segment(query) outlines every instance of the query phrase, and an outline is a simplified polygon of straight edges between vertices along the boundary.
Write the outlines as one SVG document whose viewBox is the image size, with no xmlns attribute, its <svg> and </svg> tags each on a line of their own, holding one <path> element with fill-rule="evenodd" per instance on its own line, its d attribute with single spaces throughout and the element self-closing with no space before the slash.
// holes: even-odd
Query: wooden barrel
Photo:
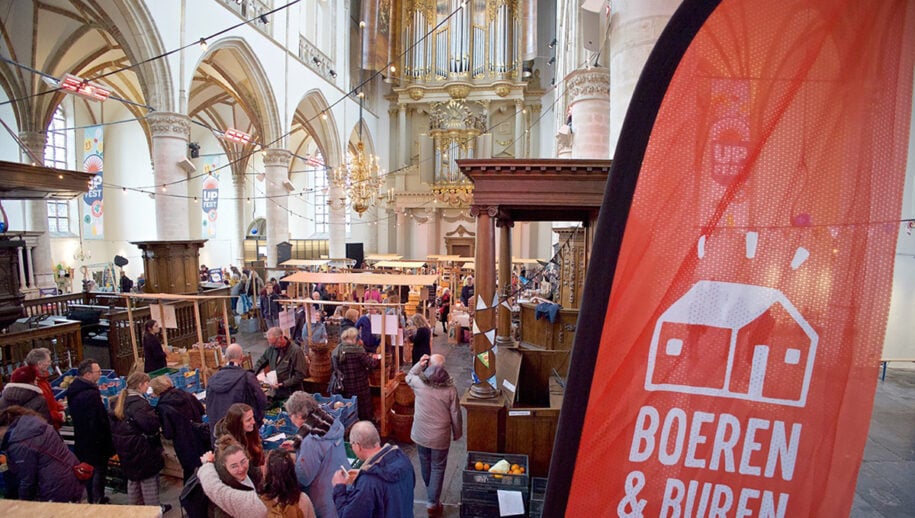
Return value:
<svg viewBox="0 0 915 518">
<path fill-rule="evenodd" d="M 403 382 L 398 384 L 394 392 L 394 398 L 396 403 L 404 407 L 413 407 L 415 400 L 415 395 L 412 387 Z"/>
<path fill-rule="evenodd" d="M 388 415 L 391 421 L 393 436 L 398 442 L 410 444 L 413 443 L 410 436 L 414 417 L 412 414 L 398 414 L 392 410 Z"/>
<path fill-rule="evenodd" d="M 308 355 L 309 365 L 309 376 L 318 382 L 328 382 L 330 379 L 332 368 L 331 358 L 329 349 L 325 348 L 310 348 Z"/>
</svg>

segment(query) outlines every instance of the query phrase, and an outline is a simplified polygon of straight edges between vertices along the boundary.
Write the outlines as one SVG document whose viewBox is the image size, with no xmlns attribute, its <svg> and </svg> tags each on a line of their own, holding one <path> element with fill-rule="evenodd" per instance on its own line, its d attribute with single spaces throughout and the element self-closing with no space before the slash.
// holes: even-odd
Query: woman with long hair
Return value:
<svg viewBox="0 0 915 518">
<path fill-rule="evenodd" d="M 118 395 L 110 415 L 112 437 L 127 483 L 128 505 L 160 505 L 159 494 L 159 472 L 164 468 L 163 451 L 159 430 L 160 426 L 159 417 L 144 396 L 149 387 L 150 377 L 146 373 L 134 372 L 128 376 L 125 389 Z M 162 505 L 163 513 L 170 509 L 170 504 Z"/>
<path fill-rule="evenodd" d="M 271 508 L 281 512 L 283 516 L 309 518 L 315 518 L 314 509 L 308 497 L 298 488 L 291 459 L 286 453 L 279 450 L 272 452 L 268 460 L 267 472 L 260 496 L 255 490 L 255 485 L 247 475 L 247 470 L 249 463 L 245 449 L 227 434 L 218 440 L 215 452 L 207 452 L 200 459 L 202 465 L 196 473 L 205 493 L 214 506 L 211 515 L 218 518 L 228 516 L 234 517 L 255 518 L 266 517 Z"/>
<path fill-rule="evenodd" d="M 296 477 L 295 464 L 289 454 L 283 449 L 271 451 L 267 457 L 265 468 L 265 477 L 260 489 L 260 497 L 268 511 L 272 510 L 272 515 L 280 514 L 285 517 L 294 518 L 315 518 L 315 511 L 311 500 L 300 488 Z"/>
<path fill-rule="evenodd" d="M 150 384 L 154 393 L 159 399 L 156 411 L 160 419 L 164 437 L 173 441 L 176 454 L 183 470 L 183 478 L 185 483 L 200 465 L 199 458 L 202 454 L 210 449 L 210 435 L 208 426 L 202 422 L 202 417 L 205 412 L 203 405 L 194 395 L 174 387 L 172 380 L 168 376 L 162 375 L 151 380 Z"/>
<path fill-rule="evenodd" d="M 264 463 L 264 450 L 254 416 L 254 411 L 249 405 L 242 403 L 235 403 L 229 407 L 225 416 L 217 422 L 214 429 L 217 440 L 224 435 L 229 435 L 246 450 L 249 463 L 248 474 L 256 486 L 262 479 L 262 467 Z"/>
<path fill-rule="evenodd" d="M 429 323 L 425 317 L 420 313 L 415 313 L 411 319 L 415 329 L 415 333 L 412 342 L 412 360 L 415 365 L 423 355 L 431 355 L 431 331 Z"/>
<path fill-rule="evenodd" d="M 150 319 L 144 323 L 144 329 L 142 342 L 144 358 L 144 372 L 148 373 L 165 368 L 167 364 L 166 354 L 159 338 L 161 327 L 156 320 Z"/>
<path fill-rule="evenodd" d="M 444 288 L 440 299 L 439 316 L 443 327 L 443 331 L 446 333 L 448 332 L 447 325 L 448 319 L 450 312 L 451 299 L 450 288 Z"/>
</svg>

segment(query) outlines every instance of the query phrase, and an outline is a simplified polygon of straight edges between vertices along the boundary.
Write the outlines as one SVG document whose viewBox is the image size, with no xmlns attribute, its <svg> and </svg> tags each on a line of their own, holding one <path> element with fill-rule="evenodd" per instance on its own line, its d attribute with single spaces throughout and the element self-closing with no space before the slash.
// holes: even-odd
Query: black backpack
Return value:
<svg viewBox="0 0 915 518">
<path fill-rule="evenodd" d="M 180 504 L 187 514 L 188 518 L 207 518 L 210 505 L 210 500 L 206 495 L 195 472 L 186 482 L 179 497 Z"/>
</svg>

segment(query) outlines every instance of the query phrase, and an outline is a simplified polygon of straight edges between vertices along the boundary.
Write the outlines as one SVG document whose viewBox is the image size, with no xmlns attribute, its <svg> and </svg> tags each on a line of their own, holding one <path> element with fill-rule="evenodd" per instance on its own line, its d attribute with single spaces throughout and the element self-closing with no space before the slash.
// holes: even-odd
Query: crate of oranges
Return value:
<svg viewBox="0 0 915 518">
<path fill-rule="evenodd" d="M 468 459 L 463 472 L 463 485 L 473 484 L 502 487 L 507 486 L 512 486 L 516 488 L 529 488 L 530 482 L 528 471 L 528 456 L 521 454 L 509 454 L 468 451 Z"/>
</svg>

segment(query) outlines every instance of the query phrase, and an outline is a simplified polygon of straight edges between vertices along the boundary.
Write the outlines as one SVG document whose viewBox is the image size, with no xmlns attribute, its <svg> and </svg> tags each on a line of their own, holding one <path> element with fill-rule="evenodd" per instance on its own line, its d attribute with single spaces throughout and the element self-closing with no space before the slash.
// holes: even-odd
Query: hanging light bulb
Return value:
<svg viewBox="0 0 915 518">
<path fill-rule="evenodd" d="M 206 52 L 208 48 L 208 46 L 207 42 L 205 38 L 201 37 L 199 40 L 199 44 L 202 51 Z"/>
</svg>

